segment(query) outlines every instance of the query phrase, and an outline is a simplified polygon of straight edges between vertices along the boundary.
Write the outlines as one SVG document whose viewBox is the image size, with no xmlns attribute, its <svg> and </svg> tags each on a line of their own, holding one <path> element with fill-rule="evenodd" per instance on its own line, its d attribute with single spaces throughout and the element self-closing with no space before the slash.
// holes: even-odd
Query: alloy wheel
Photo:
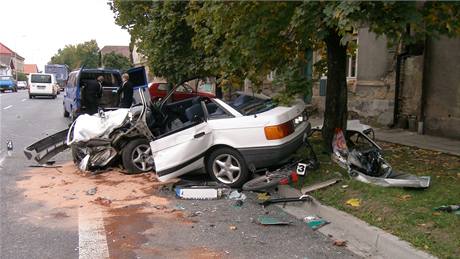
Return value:
<svg viewBox="0 0 460 259">
<path fill-rule="evenodd" d="M 221 154 L 214 159 L 212 168 L 213 172 L 216 178 L 223 183 L 228 184 L 234 183 L 240 178 L 241 174 L 241 167 L 240 163 L 233 155 L 227 154 Z"/>
<path fill-rule="evenodd" d="M 134 148 L 131 155 L 132 161 L 135 167 L 140 170 L 146 172 L 144 171 L 149 171 L 153 169 L 154 165 L 150 146 L 146 144 L 141 144 Z"/>
</svg>

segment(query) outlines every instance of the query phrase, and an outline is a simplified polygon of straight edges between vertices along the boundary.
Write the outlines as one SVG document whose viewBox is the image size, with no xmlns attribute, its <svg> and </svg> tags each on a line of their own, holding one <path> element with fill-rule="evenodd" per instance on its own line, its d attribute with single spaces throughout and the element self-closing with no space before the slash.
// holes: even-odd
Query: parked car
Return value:
<svg viewBox="0 0 460 259">
<path fill-rule="evenodd" d="M 71 117 L 73 120 L 81 114 L 86 113 L 85 107 L 81 107 L 81 86 L 91 80 L 96 80 L 97 77 L 102 75 L 104 77 L 103 86 L 103 93 L 100 102 L 100 108 L 114 108 L 117 106 L 118 98 L 116 91 L 121 85 L 121 74 L 119 70 L 107 69 L 103 69 L 83 68 L 70 72 L 65 89 L 63 105 L 64 111 L 64 117 Z M 145 72 L 144 67 L 137 67 L 126 71 L 130 76 L 130 81 L 135 85 L 147 87 Z"/>
<path fill-rule="evenodd" d="M 2 93 L 6 91 L 17 92 L 17 87 L 15 79 L 11 76 L 0 76 L 0 90 Z"/>
<path fill-rule="evenodd" d="M 178 101 L 197 96 L 200 96 L 213 98 L 216 96 L 209 91 L 204 91 L 205 87 L 198 87 L 198 90 L 194 90 L 189 84 L 185 83 L 182 85 L 178 86 L 171 97 L 171 101 L 174 102 Z M 153 102 L 158 101 L 165 97 L 167 95 L 168 85 L 167 83 L 152 83 L 149 88 L 150 97 Z"/>
<path fill-rule="evenodd" d="M 17 84 L 17 88 L 20 89 L 26 89 L 28 88 L 28 84 L 27 81 L 18 81 Z"/>
<path fill-rule="evenodd" d="M 31 73 L 29 76 L 29 97 L 30 99 L 34 98 L 38 96 L 47 96 L 52 98 L 55 99 L 58 93 L 58 88 L 56 79 L 54 75 L 54 74 L 35 73 Z"/>
</svg>

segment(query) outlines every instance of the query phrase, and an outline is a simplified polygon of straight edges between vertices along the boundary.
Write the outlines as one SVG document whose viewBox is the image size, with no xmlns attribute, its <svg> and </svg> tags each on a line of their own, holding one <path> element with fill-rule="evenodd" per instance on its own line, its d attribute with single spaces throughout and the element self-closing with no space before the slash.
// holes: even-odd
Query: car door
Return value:
<svg viewBox="0 0 460 259">
<path fill-rule="evenodd" d="M 206 152 L 213 144 L 213 137 L 211 128 L 207 122 L 201 122 L 196 125 L 180 130 L 164 137 L 151 142 L 150 145 L 154 159 L 156 172 L 160 180 L 163 181 L 179 176 L 202 167 L 204 163 L 204 157 Z"/>
<path fill-rule="evenodd" d="M 143 66 L 139 67 L 137 67 L 129 69 L 126 73 L 129 75 L 129 80 L 133 86 L 134 89 L 136 89 L 140 87 L 145 88 L 149 87 L 148 86 L 147 78 L 146 76 L 145 67 Z"/>
</svg>

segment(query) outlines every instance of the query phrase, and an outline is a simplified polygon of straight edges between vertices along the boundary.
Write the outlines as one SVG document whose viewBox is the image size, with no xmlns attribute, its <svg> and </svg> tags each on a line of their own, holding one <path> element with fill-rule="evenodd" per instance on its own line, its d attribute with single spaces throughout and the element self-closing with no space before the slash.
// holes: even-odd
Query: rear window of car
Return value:
<svg viewBox="0 0 460 259">
<path fill-rule="evenodd" d="M 233 94 L 231 98 L 227 103 L 240 113 L 243 115 L 252 115 L 264 112 L 272 109 L 276 107 L 277 105 L 271 98 L 247 94 L 245 93 L 238 92 Z"/>
<path fill-rule="evenodd" d="M 51 75 L 45 75 L 33 74 L 31 77 L 31 82 L 34 83 L 51 83 Z"/>
</svg>

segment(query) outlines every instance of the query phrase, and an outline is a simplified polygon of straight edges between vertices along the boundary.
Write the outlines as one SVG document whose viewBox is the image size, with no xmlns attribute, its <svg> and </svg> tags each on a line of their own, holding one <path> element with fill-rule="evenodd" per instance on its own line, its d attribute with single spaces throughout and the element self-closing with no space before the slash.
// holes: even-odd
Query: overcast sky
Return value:
<svg viewBox="0 0 460 259">
<path fill-rule="evenodd" d="M 0 28 L 0 41 L 15 52 L 24 57 L 26 64 L 37 64 L 40 70 L 44 70 L 44 66 L 57 51 L 59 48 L 63 48 L 67 44 L 76 44 L 95 39 L 101 49 L 105 45 L 129 45 L 129 33 L 114 23 L 114 16 L 106 0 L 5 0 L 0 3 L 2 21 Z"/>
</svg>

